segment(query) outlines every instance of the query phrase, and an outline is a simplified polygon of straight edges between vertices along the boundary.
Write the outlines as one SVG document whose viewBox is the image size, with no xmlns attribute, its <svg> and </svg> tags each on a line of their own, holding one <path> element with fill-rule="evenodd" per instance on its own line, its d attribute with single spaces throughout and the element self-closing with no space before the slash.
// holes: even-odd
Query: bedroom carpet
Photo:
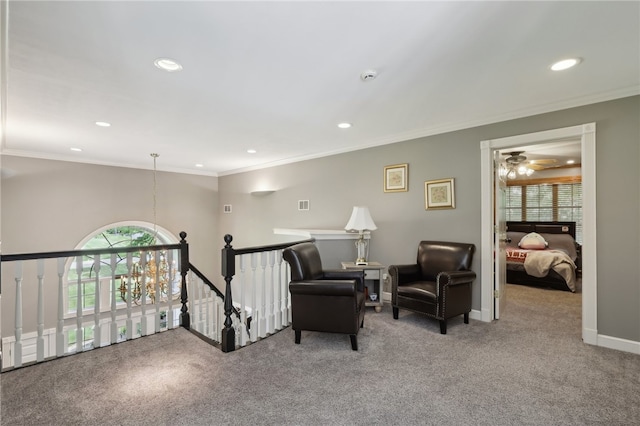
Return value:
<svg viewBox="0 0 640 426">
<path fill-rule="evenodd" d="M 1 374 L 1 424 L 6 425 L 359 425 L 371 424 L 398 425 L 631 425 L 640 423 L 640 356 L 583 344 L 580 337 L 580 294 L 520 286 L 508 285 L 506 311 L 501 319 L 490 324 L 472 320 L 466 326 L 460 317 L 450 321 L 447 335 L 440 335 L 437 321 L 401 310 L 399 320 L 393 320 L 388 304 L 380 314 L 368 309 L 358 340 L 359 352 L 352 351 L 347 335 L 303 332 L 300 346 L 294 344 L 294 332 L 289 328 L 234 353 L 224 354 L 182 329 L 168 332 Z"/>
</svg>

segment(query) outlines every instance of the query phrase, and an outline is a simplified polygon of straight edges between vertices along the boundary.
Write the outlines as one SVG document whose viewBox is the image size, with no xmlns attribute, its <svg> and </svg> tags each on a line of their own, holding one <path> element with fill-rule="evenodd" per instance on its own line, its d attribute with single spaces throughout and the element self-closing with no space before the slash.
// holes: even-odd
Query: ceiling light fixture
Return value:
<svg viewBox="0 0 640 426">
<path fill-rule="evenodd" d="M 194 165 L 196 166 L 194 167 L 200 168 L 204 167 L 204 165 L 199 163 Z"/>
<path fill-rule="evenodd" d="M 102 121 L 97 121 L 94 123 L 98 126 L 103 127 L 110 127 L 111 125 L 110 123 Z"/>
<path fill-rule="evenodd" d="M 249 149 L 248 148 L 247 153 L 252 154 L 254 154 L 258 152 L 254 149 Z"/>
<path fill-rule="evenodd" d="M 344 123 L 339 123 L 337 126 L 342 129 L 347 129 L 351 127 L 352 127 L 352 125 L 351 123 L 343 122 Z"/>
<path fill-rule="evenodd" d="M 575 160 L 568 160 L 567 159 L 566 164 L 574 164 L 575 162 Z"/>
<path fill-rule="evenodd" d="M 77 152 L 82 152 L 82 149 L 80 148 L 73 147 L 69 149 L 72 151 Z"/>
<path fill-rule="evenodd" d="M 164 70 L 168 72 L 174 72 L 182 70 L 182 65 L 172 59 L 168 58 L 159 58 L 154 61 L 154 65 L 158 68 Z"/>
<path fill-rule="evenodd" d="M 578 58 L 568 58 L 570 59 L 565 59 L 557 62 L 551 65 L 550 69 L 554 71 L 560 71 L 568 69 L 580 63 L 582 61 Z"/>
</svg>

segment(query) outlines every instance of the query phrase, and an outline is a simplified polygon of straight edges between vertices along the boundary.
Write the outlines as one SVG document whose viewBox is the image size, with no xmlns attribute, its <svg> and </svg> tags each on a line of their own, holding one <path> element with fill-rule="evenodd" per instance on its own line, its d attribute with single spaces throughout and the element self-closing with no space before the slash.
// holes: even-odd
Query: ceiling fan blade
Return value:
<svg viewBox="0 0 640 426">
<path fill-rule="evenodd" d="M 552 164 L 557 162 L 557 160 L 555 159 L 535 159 L 537 160 L 532 160 L 532 164 Z"/>
<path fill-rule="evenodd" d="M 527 167 L 533 170 L 537 171 L 544 170 L 546 167 L 544 165 L 538 164 L 528 164 Z"/>
</svg>

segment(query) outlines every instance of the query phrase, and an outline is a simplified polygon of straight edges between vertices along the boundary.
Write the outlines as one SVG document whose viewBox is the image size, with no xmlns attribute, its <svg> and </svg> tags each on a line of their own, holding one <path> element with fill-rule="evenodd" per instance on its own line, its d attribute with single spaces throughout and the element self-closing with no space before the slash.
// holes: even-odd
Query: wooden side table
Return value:
<svg viewBox="0 0 640 426">
<path fill-rule="evenodd" d="M 376 312 L 381 312 L 383 304 L 382 297 L 382 272 L 386 267 L 378 262 L 370 262 L 366 265 L 356 265 L 355 262 L 341 262 L 342 268 L 347 269 L 363 270 L 365 277 L 365 284 L 369 298 L 366 301 L 365 305 L 374 307 Z M 374 300 L 372 300 L 372 295 L 376 295 Z"/>
</svg>

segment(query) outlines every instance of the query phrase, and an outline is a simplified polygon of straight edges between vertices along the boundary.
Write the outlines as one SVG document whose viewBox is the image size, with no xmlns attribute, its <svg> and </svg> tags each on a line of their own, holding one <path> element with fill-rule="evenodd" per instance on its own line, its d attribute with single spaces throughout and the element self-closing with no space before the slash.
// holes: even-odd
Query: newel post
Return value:
<svg viewBox="0 0 640 426">
<path fill-rule="evenodd" d="M 225 318 L 221 344 L 223 352 L 235 351 L 235 331 L 232 325 L 232 320 L 231 316 L 233 311 L 231 287 L 231 282 L 235 273 L 235 252 L 231 244 L 232 240 L 232 236 L 227 233 L 224 237 L 225 245 L 222 251 L 222 267 L 221 271 L 226 283 L 225 289 L 224 310 Z"/>
<path fill-rule="evenodd" d="M 190 329 L 190 316 L 187 305 L 188 301 L 187 284 L 187 275 L 189 268 L 189 248 L 186 239 L 187 233 L 183 231 L 179 234 L 181 239 L 180 242 L 181 246 L 180 251 L 180 262 L 181 284 L 181 301 L 182 305 L 181 309 L 180 322 L 181 326 L 187 329 Z"/>
</svg>

